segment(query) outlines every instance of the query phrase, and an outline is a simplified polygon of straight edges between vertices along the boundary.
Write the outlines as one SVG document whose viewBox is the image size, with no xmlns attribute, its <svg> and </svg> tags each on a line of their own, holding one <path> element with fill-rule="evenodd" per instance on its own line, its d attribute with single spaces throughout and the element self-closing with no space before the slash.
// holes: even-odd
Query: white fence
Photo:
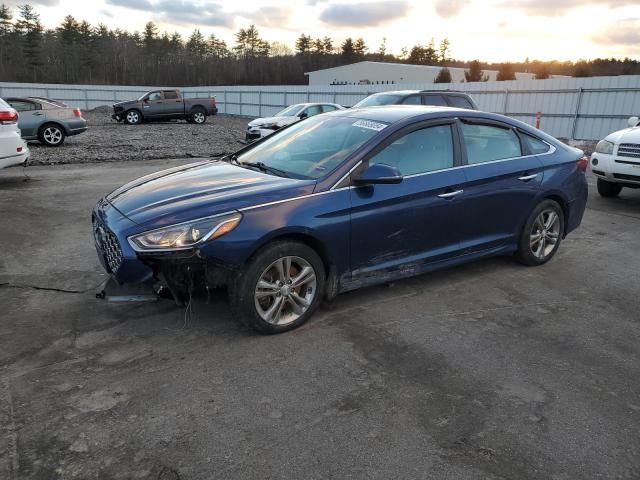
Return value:
<svg viewBox="0 0 640 480">
<path fill-rule="evenodd" d="M 294 103 L 321 101 L 328 101 L 350 106 L 373 92 L 402 89 L 454 90 L 469 92 L 482 110 L 504 114 L 534 125 L 537 111 L 542 113 L 541 128 L 554 136 L 583 140 L 597 140 L 611 132 L 625 127 L 628 117 L 640 114 L 640 76 L 622 76 L 618 77 L 569 78 L 542 80 L 444 84 L 381 85 L 273 86 L 217 86 L 187 87 L 183 89 L 186 97 L 207 96 L 216 96 L 220 113 L 252 117 L 273 115 L 284 107 Z M 137 98 L 147 91 L 159 87 L 143 86 L 109 86 L 0 83 L 0 97 L 21 96 L 45 96 L 87 109 L 120 101 Z"/>
</svg>

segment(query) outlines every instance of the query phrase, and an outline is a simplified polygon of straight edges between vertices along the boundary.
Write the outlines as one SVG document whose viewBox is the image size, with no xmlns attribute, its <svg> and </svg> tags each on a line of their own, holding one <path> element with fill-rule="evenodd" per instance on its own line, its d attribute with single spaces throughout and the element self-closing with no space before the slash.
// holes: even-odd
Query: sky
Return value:
<svg viewBox="0 0 640 480">
<path fill-rule="evenodd" d="M 630 57 L 640 60 L 640 0 L 305 0 L 0 0 L 10 6 L 25 3 L 35 6 L 45 27 L 54 28 L 68 14 L 95 24 L 101 22 L 113 29 L 142 30 L 147 21 L 156 21 L 161 31 L 177 31 L 186 36 L 197 27 L 205 36 L 214 33 L 232 45 L 235 31 L 254 23 L 264 39 L 286 43 L 292 48 L 300 33 L 318 37 L 330 36 L 339 42 L 348 37 L 363 37 L 371 51 L 376 51 L 385 37 L 388 52 L 399 54 L 402 48 L 448 37 L 451 43 L 451 57 L 463 60 L 479 59 L 492 62 L 534 60 L 574 60 L 601 57 Z"/>
</svg>

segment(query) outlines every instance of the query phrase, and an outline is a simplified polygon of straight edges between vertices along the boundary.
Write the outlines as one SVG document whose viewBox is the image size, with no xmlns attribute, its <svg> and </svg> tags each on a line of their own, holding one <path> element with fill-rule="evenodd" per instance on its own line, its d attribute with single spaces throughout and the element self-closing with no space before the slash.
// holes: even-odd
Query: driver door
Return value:
<svg viewBox="0 0 640 480">
<path fill-rule="evenodd" d="M 463 169 L 455 168 L 460 162 L 456 128 L 451 122 L 408 128 L 393 137 L 385 147 L 366 161 L 356 171 L 356 176 L 375 163 L 383 163 L 397 168 L 403 176 L 402 183 L 354 187 L 350 189 L 352 210 L 351 225 L 351 259 L 352 281 L 366 281 L 367 277 L 382 275 L 403 277 L 409 272 L 417 273 L 431 263 L 458 255 L 461 248 L 460 224 L 461 210 L 458 196 L 465 179 Z"/>
<path fill-rule="evenodd" d="M 163 96 L 161 91 L 155 91 L 150 93 L 143 102 L 143 115 L 146 117 L 156 117 L 164 115 L 164 103 Z"/>
</svg>

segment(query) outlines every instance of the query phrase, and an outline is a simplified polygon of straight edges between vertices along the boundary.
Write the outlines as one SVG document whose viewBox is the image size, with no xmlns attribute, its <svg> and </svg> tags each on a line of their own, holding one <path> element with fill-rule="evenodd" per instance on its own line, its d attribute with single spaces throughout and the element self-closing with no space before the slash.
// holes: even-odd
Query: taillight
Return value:
<svg viewBox="0 0 640 480">
<path fill-rule="evenodd" d="M 583 157 L 577 160 L 577 165 L 578 169 L 584 172 L 588 169 L 587 168 L 589 162 L 587 156 L 583 156 Z"/>
<path fill-rule="evenodd" d="M 75 108 L 74 110 L 73 108 L 73 113 L 75 117 L 81 117 L 82 115 L 82 113 L 80 109 L 79 108 Z"/>
<path fill-rule="evenodd" d="M 18 119 L 18 115 L 17 112 L 13 111 L 0 111 L 0 124 L 5 124 L 16 123 Z"/>
</svg>

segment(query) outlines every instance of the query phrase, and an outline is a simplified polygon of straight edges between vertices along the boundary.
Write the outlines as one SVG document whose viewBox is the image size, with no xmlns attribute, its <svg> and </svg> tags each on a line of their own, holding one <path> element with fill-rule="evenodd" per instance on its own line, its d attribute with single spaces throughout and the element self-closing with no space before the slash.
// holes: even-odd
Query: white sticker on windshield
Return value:
<svg viewBox="0 0 640 480">
<path fill-rule="evenodd" d="M 373 121 L 365 120 L 359 120 L 355 122 L 352 126 L 364 128 L 373 130 L 377 131 L 381 131 L 388 126 L 386 124 Z"/>
</svg>

